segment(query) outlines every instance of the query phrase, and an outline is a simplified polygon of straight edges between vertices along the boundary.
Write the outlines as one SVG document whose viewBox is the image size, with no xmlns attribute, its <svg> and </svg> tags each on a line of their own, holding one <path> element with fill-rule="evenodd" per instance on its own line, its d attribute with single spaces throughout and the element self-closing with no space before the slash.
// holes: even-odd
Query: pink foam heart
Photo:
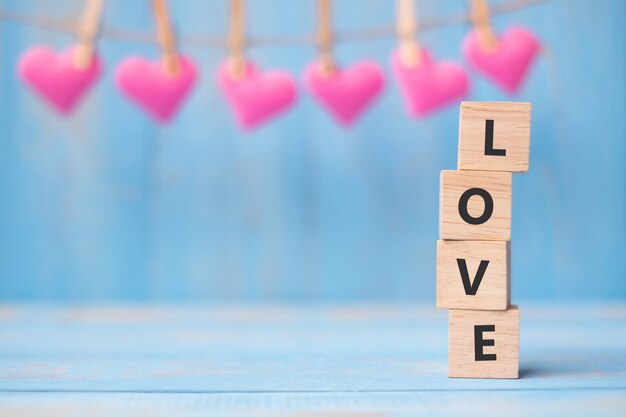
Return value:
<svg viewBox="0 0 626 417">
<path fill-rule="evenodd" d="M 218 83 L 232 108 L 240 125 L 245 129 L 251 129 L 288 109 L 294 103 L 296 96 L 295 84 L 290 75 L 281 71 L 273 71 L 264 73 L 258 72 L 254 65 L 248 62 L 241 75 L 233 76 L 226 62 L 218 68 Z"/>
<path fill-rule="evenodd" d="M 445 62 L 437 63 L 432 60 L 430 54 L 425 50 L 421 48 L 419 63 L 413 66 L 408 66 L 403 63 L 398 50 L 392 54 L 392 67 L 410 114 L 415 117 L 420 117 L 428 114 L 444 106 L 461 100 L 468 91 L 469 83 L 468 78 L 461 66 L 453 62 Z"/>
<path fill-rule="evenodd" d="M 480 45 L 477 33 L 473 31 L 467 35 L 463 42 L 462 50 L 465 57 L 475 69 L 490 79 L 507 92 L 512 93 L 516 92 L 521 85 L 524 77 L 539 49 L 539 43 L 535 36 L 523 27 L 511 27 L 499 38 L 498 43 L 494 51 L 485 51 Z"/>
<path fill-rule="evenodd" d="M 121 91 L 129 98 L 145 110 L 157 121 L 163 123 L 170 121 L 174 116 L 187 95 L 196 82 L 196 70 L 193 62 L 180 55 L 178 68 L 176 74 L 169 74 L 163 62 L 159 60 L 154 62 L 138 57 L 127 58 L 118 65 L 115 76 L 116 83 Z"/>
<path fill-rule="evenodd" d="M 73 61 L 74 47 L 70 48 L 62 52 L 58 53 L 45 46 L 32 47 L 22 55 L 18 64 L 18 74 L 26 84 L 30 86 L 58 111 L 62 114 L 69 114 L 74 108 L 89 88 L 99 77 L 101 70 L 100 61 L 95 53 L 89 66 L 85 69 L 78 69 Z"/>
<path fill-rule="evenodd" d="M 358 63 L 347 69 L 343 70 L 336 68 L 331 74 L 323 74 L 318 62 L 314 62 L 307 67 L 305 74 L 305 83 L 314 96 L 342 125 L 351 125 L 356 119 L 373 101 L 382 90 L 384 83 L 383 74 L 377 65 L 371 62 L 364 62 Z"/>
</svg>

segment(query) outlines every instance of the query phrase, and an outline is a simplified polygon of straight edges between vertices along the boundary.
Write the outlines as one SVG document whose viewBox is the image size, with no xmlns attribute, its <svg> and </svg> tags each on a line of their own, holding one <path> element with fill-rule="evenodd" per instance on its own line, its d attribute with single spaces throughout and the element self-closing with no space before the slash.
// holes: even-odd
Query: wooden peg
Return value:
<svg viewBox="0 0 626 417">
<path fill-rule="evenodd" d="M 230 50 L 229 63 L 229 69 L 232 74 L 237 77 L 241 76 L 243 74 L 245 67 L 245 41 L 244 18 L 244 0 L 231 0 L 229 35 L 228 38 L 228 45 Z"/>
<path fill-rule="evenodd" d="M 490 12 L 486 0 L 471 0 L 470 20 L 472 21 L 477 32 L 479 39 L 480 46 L 486 51 L 494 51 L 497 46 L 497 39 L 493 32 L 490 23 Z"/>
<path fill-rule="evenodd" d="M 99 31 L 100 21 L 104 4 L 104 0 L 88 0 L 87 2 L 77 29 L 78 41 L 73 57 L 73 61 L 76 68 L 82 70 L 87 69 L 91 63 L 95 48 L 94 43 Z"/>
<path fill-rule="evenodd" d="M 318 0 L 317 3 L 318 20 L 317 37 L 317 41 L 319 53 L 320 67 L 324 74 L 329 74 L 333 72 L 335 68 L 334 61 L 332 55 L 333 37 L 332 32 L 331 9 L 331 0 Z"/>
<path fill-rule="evenodd" d="M 399 41 L 399 48 L 400 58 L 405 66 L 413 67 L 419 64 L 420 60 L 420 51 L 418 43 L 416 39 L 417 33 L 417 21 L 415 15 L 415 11 L 414 0 L 397 0 L 397 25 L 396 30 Z"/>
<path fill-rule="evenodd" d="M 172 29 L 166 4 L 166 0 L 152 0 L 157 29 L 157 39 L 163 51 L 166 70 L 169 75 L 175 75 L 178 71 L 179 61 L 175 46 L 175 40 Z"/>
</svg>

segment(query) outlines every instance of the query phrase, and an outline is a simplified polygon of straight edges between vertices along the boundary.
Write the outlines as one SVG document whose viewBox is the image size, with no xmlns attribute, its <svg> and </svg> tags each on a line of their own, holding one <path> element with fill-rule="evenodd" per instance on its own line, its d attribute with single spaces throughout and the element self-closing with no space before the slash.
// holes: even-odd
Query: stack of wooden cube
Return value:
<svg viewBox="0 0 626 417">
<path fill-rule="evenodd" d="M 519 378 L 519 309 L 511 304 L 510 230 L 511 224 L 512 172 L 527 172 L 529 159 L 531 104 L 527 103 L 497 102 L 463 102 L 460 109 L 458 171 L 441 171 L 440 208 L 440 239 L 437 246 L 437 307 L 449 308 L 448 377 L 489 378 Z"/>
</svg>

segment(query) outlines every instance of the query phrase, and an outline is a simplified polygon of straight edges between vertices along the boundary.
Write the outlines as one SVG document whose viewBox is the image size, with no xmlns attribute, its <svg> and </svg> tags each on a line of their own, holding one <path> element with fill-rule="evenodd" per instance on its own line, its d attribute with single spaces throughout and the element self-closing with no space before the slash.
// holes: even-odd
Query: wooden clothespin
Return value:
<svg viewBox="0 0 626 417">
<path fill-rule="evenodd" d="M 230 5 L 230 22 L 228 40 L 228 46 L 230 51 L 229 62 L 228 62 L 230 73 L 236 77 L 240 76 L 244 73 L 245 67 L 245 43 L 244 14 L 244 0 L 231 0 Z"/>
<path fill-rule="evenodd" d="M 334 61 L 332 56 L 333 40 L 331 14 L 331 0 L 317 0 L 318 21 L 317 34 L 316 39 L 319 52 L 320 68 L 324 74 L 331 74 L 335 69 Z"/>
<path fill-rule="evenodd" d="M 175 41 L 167 9 L 166 0 L 152 0 L 152 1 L 157 29 L 157 39 L 163 51 L 164 64 L 168 74 L 173 76 L 178 72 L 179 66 L 179 60 L 175 45 Z"/>
<path fill-rule="evenodd" d="M 77 69 L 82 70 L 88 68 L 92 61 L 95 47 L 94 44 L 99 31 L 101 17 L 104 4 L 104 0 L 87 0 L 87 2 L 77 29 L 78 41 L 73 58 L 74 64 Z"/>
<path fill-rule="evenodd" d="M 490 12 L 486 0 L 471 0 L 470 19 L 472 22 L 478 35 L 480 46 L 486 51 L 494 51 L 497 45 L 497 39 L 490 25 Z"/>
<path fill-rule="evenodd" d="M 409 67 L 413 67 L 419 64 L 420 60 L 420 49 L 417 40 L 417 21 L 415 15 L 415 11 L 414 0 L 397 0 L 396 6 L 397 19 L 396 28 L 396 32 L 399 39 L 399 52 L 402 63 Z"/>
</svg>

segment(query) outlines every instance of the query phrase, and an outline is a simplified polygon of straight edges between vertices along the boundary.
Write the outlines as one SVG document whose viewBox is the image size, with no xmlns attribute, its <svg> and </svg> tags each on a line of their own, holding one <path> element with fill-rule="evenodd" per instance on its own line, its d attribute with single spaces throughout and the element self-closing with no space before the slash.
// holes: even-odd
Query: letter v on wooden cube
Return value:
<svg viewBox="0 0 626 417">
<path fill-rule="evenodd" d="M 529 164 L 530 132 L 531 120 L 531 104 L 518 102 L 462 102 L 460 112 L 458 170 L 475 170 L 517 172 L 527 172 Z"/>
<path fill-rule="evenodd" d="M 506 241 L 453 241 L 439 240 L 437 244 L 437 307 L 444 308 L 479 310 L 506 310 L 510 303 L 510 243 Z"/>
</svg>

